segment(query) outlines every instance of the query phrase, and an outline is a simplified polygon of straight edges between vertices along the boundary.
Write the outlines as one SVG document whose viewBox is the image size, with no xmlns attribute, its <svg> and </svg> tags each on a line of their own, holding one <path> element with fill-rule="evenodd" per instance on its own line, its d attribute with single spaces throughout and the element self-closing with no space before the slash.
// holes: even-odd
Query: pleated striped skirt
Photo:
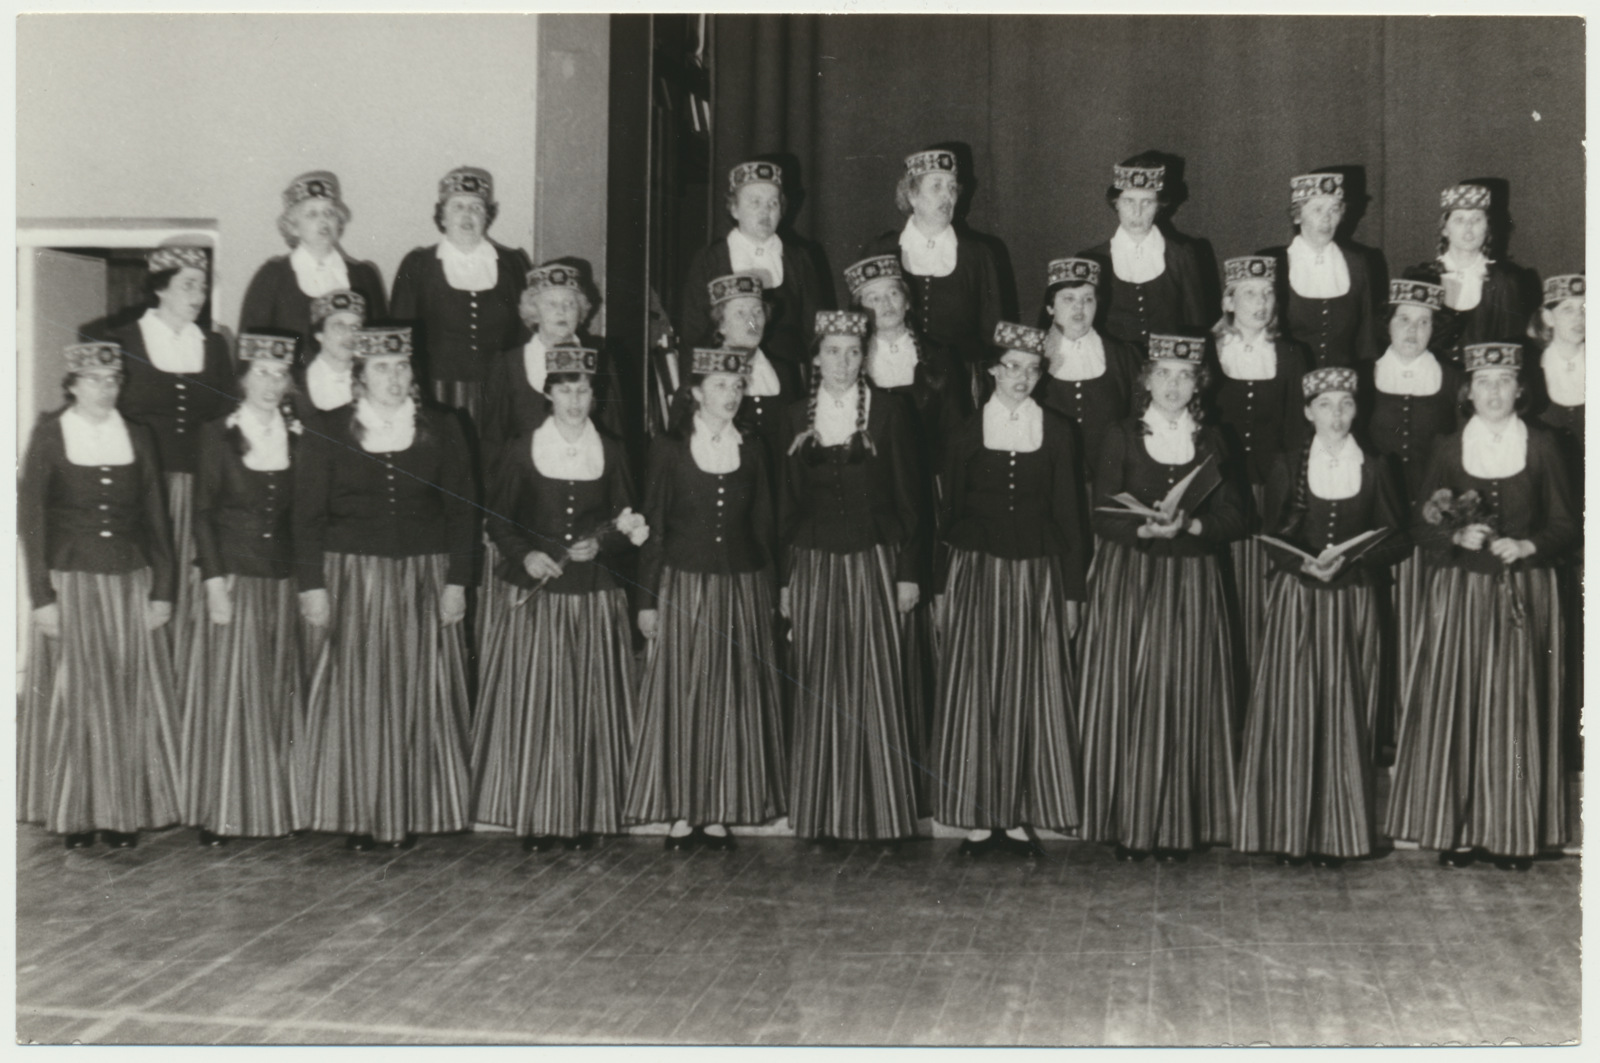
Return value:
<svg viewBox="0 0 1600 1063">
<path fill-rule="evenodd" d="M 1240 656 L 1239 662 L 1245 676 L 1253 674 L 1261 652 L 1261 644 L 1264 633 L 1268 584 L 1274 573 L 1267 559 L 1266 546 L 1252 535 L 1230 543 L 1232 587 L 1238 607 Z M 1264 511 L 1264 486 L 1257 484 L 1251 486 L 1255 514 Z"/>
<path fill-rule="evenodd" d="M 724 575 L 667 569 L 662 572 L 658 636 L 649 645 L 640 697 L 641 721 L 632 765 L 624 817 L 630 824 L 685 820 L 692 824 L 758 824 L 784 814 L 788 774 L 774 658 L 770 574 L 759 572 Z"/>
<path fill-rule="evenodd" d="M 1236 696 L 1235 651 L 1221 567 L 1216 556 L 1157 557 L 1115 541 L 1104 540 L 1089 576 L 1090 604 L 1080 645 L 1085 840 L 1117 841 L 1132 849 L 1187 849 L 1230 841 L 1234 799 L 1233 710 Z"/>
<path fill-rule="evenodd" d="M 174 658 L 174 678 L 180 692 L 186 688 L 190 663 L 185 654 L 193 639 L 195 630 L 208 621 L 203 583 L 195 561 L 196 551 L 193 532 L 193 511 L 194 475 L 190 473 L 167 473 L 166 478 L 168 510 L 171 523 L 177 576 L 177 584 L 169 637 Z"/>
<path fill-rule="evenodd" d="M 943 824 L 970 829 L 1008 829 L 1024 824 L 1061 831 L 1075 829 L 1080 821 L 1073 677 L 1055 562 L 1052 558 L 1008 560 L 975 551 L 953 550 L 939 616 L 941 655 L 938 669 L 936 787 L 933 796 L 934 817 Z"/>
<path fill-rule="evenodd" d="M 901 632 L 891 548 L 880 546 L 854 554 L 794 549 L 790 580 L 793 624 L 795 721 L 789 806 L 791 823 L 798 837 L 870 840 L 909 837 L 915 833 L 916 815 L 907 704 L 903 685 Z"/>
<path fill-rule="evenodd" d="M 309 830 L 372 835 L 379 842 L 401 841 L 409 833 L 444 833 L 467 829 L 469 784 L 467 758 L 470 718 L 462 625 L 441 626 L 438 612 L 449 563 L 445 554 L 398 558 L 330 553 L 323 556 L 332 617 L 309 691 L 303 739 L 295 758 L 298 787 Z"/>
<path fill-rule="evenodd" d="M 183 706 L 184 823 L 225 836 L 278 837 L 303 828 L 291 762 L 304 712 L 297 588 L 292 580 L 236 576 L 231 589 L 233 615 L 228 625 L 213 624 L 208 617 L 191 631 Z"/>
<path fill-rule="evenodd" d="M 906 702 L 907 737 L 910 751 L 912 788 L 918 817 L 931 816 L 931 802 L 937 776 L 935 724 L 937 684 L 937 663 L 934 612 L 931 600 L 925 599 L 909 612 L 899 617 L 901 644 L 901 682 Z"/>
<path fill-rule="evenodd" d="M 1260 659 L 1255 674 L 1243 738 L 1234 847 L 1240 851 L 1278 853 L 1298 857 L 1313 853 L 1350 859 L 1371 853 L 1375 806 L 1371 730 L 1380 692 L 1380 632 L 1377 592 L 1369 584 L 1312 588 L 1288 573 L 1277 573 L 1270 584 Z"/>
<path fill-rule="evenodd" d="M 171 826 L 180 820 L 181 769 L 179 715 L 167 626 L 149 632 L 144 621 L 152 582 L 149 568 L 121 574 L 52 571 L 60 615 L 60 639 L 50 640 L 36 634 L 19 727 L 20 792 L 19 817 L 61 834 L 106 830 L 128 833 Z"/>
<path fill-rule="evenodd" d="M 1392 585 L 1389 589 L 1395 654 L 1389 665 L 1391 692 L 1380 711 L 1375 738 L 1378 748 L 1395 746 L 1404 727 L 1406 708 L 1412 701 L 1419 663 L 1422 657 L 1428 610 L 1426 587 L 1427 569 L 1420 549 L 1414 549 L 1391 568 Z"/>
<path fill-rule="evenodd" d="M 1399 742 L 1386 824 L 1389 835 L 1432 849 L 1478 848 L 1496 856 L 1521 857 L 1562 846 L 1568 838 L 1560 719 L 1564 680 L 1560 658 L 1563 622 L 1554 569 L 1514 570 L 1505 575 L 1482 574 L 1453 567 L 1429 568 L 1428 619 L 1418 677 Z"/>
<path fill-rule="evenodd" d="M 536 593 L 521 606 L 511 607 L 526 591 L 496 578 L 490 588 L 504 605 L 503 621 L 483 651 L 482 685 L 474 722 L 471 763 L 473 820 L 512 829 L 520 836 L 576 837 L 585 833 L 619 834 L 635 723 L 629 613 L 625 591 L 615 589 L 586 594 Z"/>
</svg>

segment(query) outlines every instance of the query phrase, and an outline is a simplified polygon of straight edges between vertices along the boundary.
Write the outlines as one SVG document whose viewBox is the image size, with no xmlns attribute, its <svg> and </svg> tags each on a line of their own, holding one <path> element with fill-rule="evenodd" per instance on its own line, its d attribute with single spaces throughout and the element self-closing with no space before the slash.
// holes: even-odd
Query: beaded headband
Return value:
<svg viewBox="0 0 1600 1063">
<path fill-rule="evenodd" d="M 351 346 L 354 356 L 362 358 L 397 356 L 409 358 L 413 355 L 412 338 L 412 329 L 408 327 L 361 328 L 353 333 Z"/>
<path fill-rule="evenodd" d="M 341 190 L 337 176 L 330 171 L 312 171 L 296 177 L 285 190 L 282 195 L 284 206 L 286 210 L 308 199 L 317 198 L 327 199 L 337 202 L 341 201 Z"/>
<path fill-rule="evenodd" d="M 293 338 L 277 335 L 246 332 L 239 337 L 238 356 L 241 361 L 255 361 L 272 363 L 287 368 L 292 364 L 296 344 Z"/>
<path fill-rule="evenodd" d="M 1309 399 L 1326 392 L 1339 391 L 1355 394 L 1358 384 L 1358 377 L 1354 368 L 1330 366 L 1312 370 L 1302 376 L 1302 387 L 1304 398 Z"/>
<path fill-rule="evenodd" d="M 816 312 L 814 334 L 818 336 L 829 335 L 866 337 L 872 319 L 869 314 L 854 311 L 825 310 Z"/>
<path fill-rule="evenodd" d="M 782 190 L 782 170 L 777 164 L 765 161 L 751 161 L 736 165 L 729 171 L 729 191 L 734 192 L 748 184 L 762 182 L 772 184 Z"/>
<path fill-rule="evenodd" d="M 1444 290 L 1442 286 L 1425 281 L 1400 279 L 1390 281 L 1388 301 L 1390 305 L 1407 304 L 1428 308 L 1436 311 L 1442 309 Z"/>
<path fill-rule="evenodd" d="M 1344 196 L 1344 175 L 1336 173 L 1313 173 L 1291 177 L 1291 204 L 1300 204 L 1318 195 L 1328 195 L 1343 200 Z"/>
<path fill-rule="evenodd" d="M 1148 360 L 1174 360 L 1198 365 L 1203 361 L 1205 349 L 1205 340 L 1184 336 L 1156 334 L 1152 333 L 1149 337 Z"/>
<path fill-rule="evenodd" d="M 1020 351 L 1043 356 L 1045 352 L 1046 333 L 1042 330 L 1015 323 L 1002 321 L 996 324 L 993 340 L 995 346 L 1003 349 Z"/>
<path fill-rule="evenodd" d="M 762 297 L 764 288 L 761 278 L 753 273 L 738 273 L 715 278 L 709 282 L 707 288 L 711 306 L 715 306 L 738 297 Z"/>
<path fill-rule="evenodd" d="M 905 162 L 907 177 L 915 178 L 929 173 L 942 172 L 954 175 L 956 171 L 956 158 L 953 152 L 942 150 L 927 150 L 907 156 Z"/>
<path fill-rule="evenodd" d="M 723 348 L 694 348 L 692 352 L 691 365 L 691 373 L 698 375 L 721 373 L 735 374 L 746 377 L 750 375 L 752 367 L 753 351 Z"/>
<path fill-rule="evenodd" d="M 1052 260 L 1047 265 L 1047 287 L 1062 284 L 1083 283 L 1093 286 L 1098 286 L 1101 268 L 1099 263 L 1091 259 L 1071 257 Z"/>
<path fill-rule="evenodd" d="M 353 313 L 365 320 L 366 312 L 366 302 L 362 294 L 349 290 L 336 290 L 316 297 L 311 301 L 310 318 L 313 325 L 319 324 L 332 314 L 338 312 L 346 312 Z"/>
<path fill-rule="evenodd" d="M 1276 262 L 1273 258 L 1265 256 L 1242 256 L 1224 260 L 1225 283 L 1229 284 L 1248 280 L 1260 280 L 1275 281 L 1276 273 Z"/>
<path fill-rule="evenodd" d="M 1521 369 L 1522 351 L 1520 345 L 1512 343 L 1482 343 L 1465 346 L 1463 356 L 1464 368 L 1469 372 L 1497 368 Z"/>
<path fill-rule="evenodd" d="M 478 196 L 487 204 L 493 202 L 493 176 L 486 170 L 474 167 L 458 167 L 445 175 L 439 182 L 439 201 L 443 202 L 453 195 L 464 194 Z"/>
<path fill-rule="evenodd" d="M 578 271 L 564 264 L 554 264 L 535 268 L 526 275 L 526 287 L 528 291 L 538 292 L 550 289 L 568 289 L 581 292 L 582 288 Z"/>
<path fill-rule="evenodd" d="M 884 255 L 863 259 L 847 267 L 844 273 L 846 284 L 852 295 L 856 295 L 867 283 L 884 278 L 903 279 L 903 274 L 898 257 L 894 255 Z"/>
<path fill-rule="evenodd" d="M 1584 274 L 1553 275 L 1543 282 L 1543 304 L 1547 306 L 1556 304 L 1569 298 L 1584 297 L 1586 286 Z"/>
<path fill-rule="evenodd" d="M 1488 210 L 1492 200 L 1490 189 L 1482 185 L 1468 184 L 1461 184 L 1442 190 L 1440 197 L 1441 210 L 1450 211 L 1460 209 L 1471 209 Z"/>
<path fill-rule="evenodd" d="M 78 373 L 100 370 L 121 370 L 123 350 L 116 343 L 97 342 L 66 346 L 62 352 L 69 372 Z"/>
<path fill-rule="evenodd" d="M 1165 166 L 1140 167 L 1113 165 L 1113 187 L 1118 190 L 1140 190 L 1161 191 L 1164 187 Z"/>
<path fill-rule="evenodd" d="M 545 365 L 547 374 L 566 373 L 578 373 L 593 374 L 597 371 L 598 351 L 580 347 L 556 346 L 547 348 L 545 356 Z"/>
<path fill-rule="evenodd" d="M 174 246 L 156 248 L 148 254 L 148 268 L 151 273 L 188 267 L 206 271 L 208 262 L 208 254 L 205 248 L 195 247 Z"/>
</svg>

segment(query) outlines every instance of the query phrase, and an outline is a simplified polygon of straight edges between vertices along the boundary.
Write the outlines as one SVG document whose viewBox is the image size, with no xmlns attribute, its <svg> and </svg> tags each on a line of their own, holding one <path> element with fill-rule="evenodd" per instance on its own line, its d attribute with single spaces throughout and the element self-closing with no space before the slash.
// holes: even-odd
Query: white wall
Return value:
<svg viewBox="0 0 1600 1063">
<path fill-rule="evenodd" d="M 19 217 L 180 217 L 217 219 L 221 235 L 215 319 L 234 330 L 245 285 L 263 259 L 286 251 L 275 225 L 285 184 L 310 168 L 336 171 L 355 217 L 344 238 L 348 252 L 378 264 L 387 285 L 406 250 L 438 240 L 431 218 L 438 178 L 454 166 L 470 163 L 493 171 L 501 210 L 492 235 L 502 243 L 529 249 L 533 232 L 538 17 L 530 15 L 98 15 L 24 15 L 17 19 L 17 210 Z"/>
</svg>

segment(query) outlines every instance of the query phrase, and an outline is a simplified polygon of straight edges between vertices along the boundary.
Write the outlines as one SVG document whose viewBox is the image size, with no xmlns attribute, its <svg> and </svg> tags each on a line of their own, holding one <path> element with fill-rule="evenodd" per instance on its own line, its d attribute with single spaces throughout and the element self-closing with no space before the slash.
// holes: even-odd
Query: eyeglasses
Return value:
<svg viewBox="0 0 1600 1063">
<path fill-rule="evenodd" d="M 998 367 L 1003 376 L 1013 379 L 1038 377 L 1042 375 L 1042 366 L 1037 364 L 1024 364 L 1004 362 L 999 362 Z"/>
</svg>

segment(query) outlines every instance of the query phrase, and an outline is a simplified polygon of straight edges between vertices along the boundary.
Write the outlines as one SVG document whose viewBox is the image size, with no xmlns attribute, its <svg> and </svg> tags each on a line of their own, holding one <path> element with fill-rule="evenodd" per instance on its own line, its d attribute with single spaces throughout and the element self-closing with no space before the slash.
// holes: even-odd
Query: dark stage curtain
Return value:
<svg viewBox="0 0 1600 1063">
<path fill-rule="evenodd" d="M 1288 182 L 1291 175 L 1327 166 L 1358 167 L 1368 201 L 1351 212 L 1354 241 L 1382 250 L 1392 273 L 1428 259 L 1436 252 L 1439 190 L 1465 178 L 1498 178 L 1509 190 L 1510 258 L 1545 275 L 1584 268 L 1584 26 L 1579 18 L 716 16 L 714 64 L 714 175 L 754 155 L 784 155 L 801 180 L 793 229 L 821 244 L 843 299 L 842 271 L 871 237 L 904 224 L 892 198 L 905 154 L 952 141 L 969 146 L 974 185 L 966 209 L 970 228 L 1000 238 L 1008 249 L 1023 321 L 1039 314 L 1046 262 L 1108 239 L 1116 223 L 1103 198 L 1113 164 L 1146 148 L 1182 158 L 1187 197 L 1172 219 L 1176 231 L 1208 242 L 1218 260 L 1289 240 Z"/>
</svg>

